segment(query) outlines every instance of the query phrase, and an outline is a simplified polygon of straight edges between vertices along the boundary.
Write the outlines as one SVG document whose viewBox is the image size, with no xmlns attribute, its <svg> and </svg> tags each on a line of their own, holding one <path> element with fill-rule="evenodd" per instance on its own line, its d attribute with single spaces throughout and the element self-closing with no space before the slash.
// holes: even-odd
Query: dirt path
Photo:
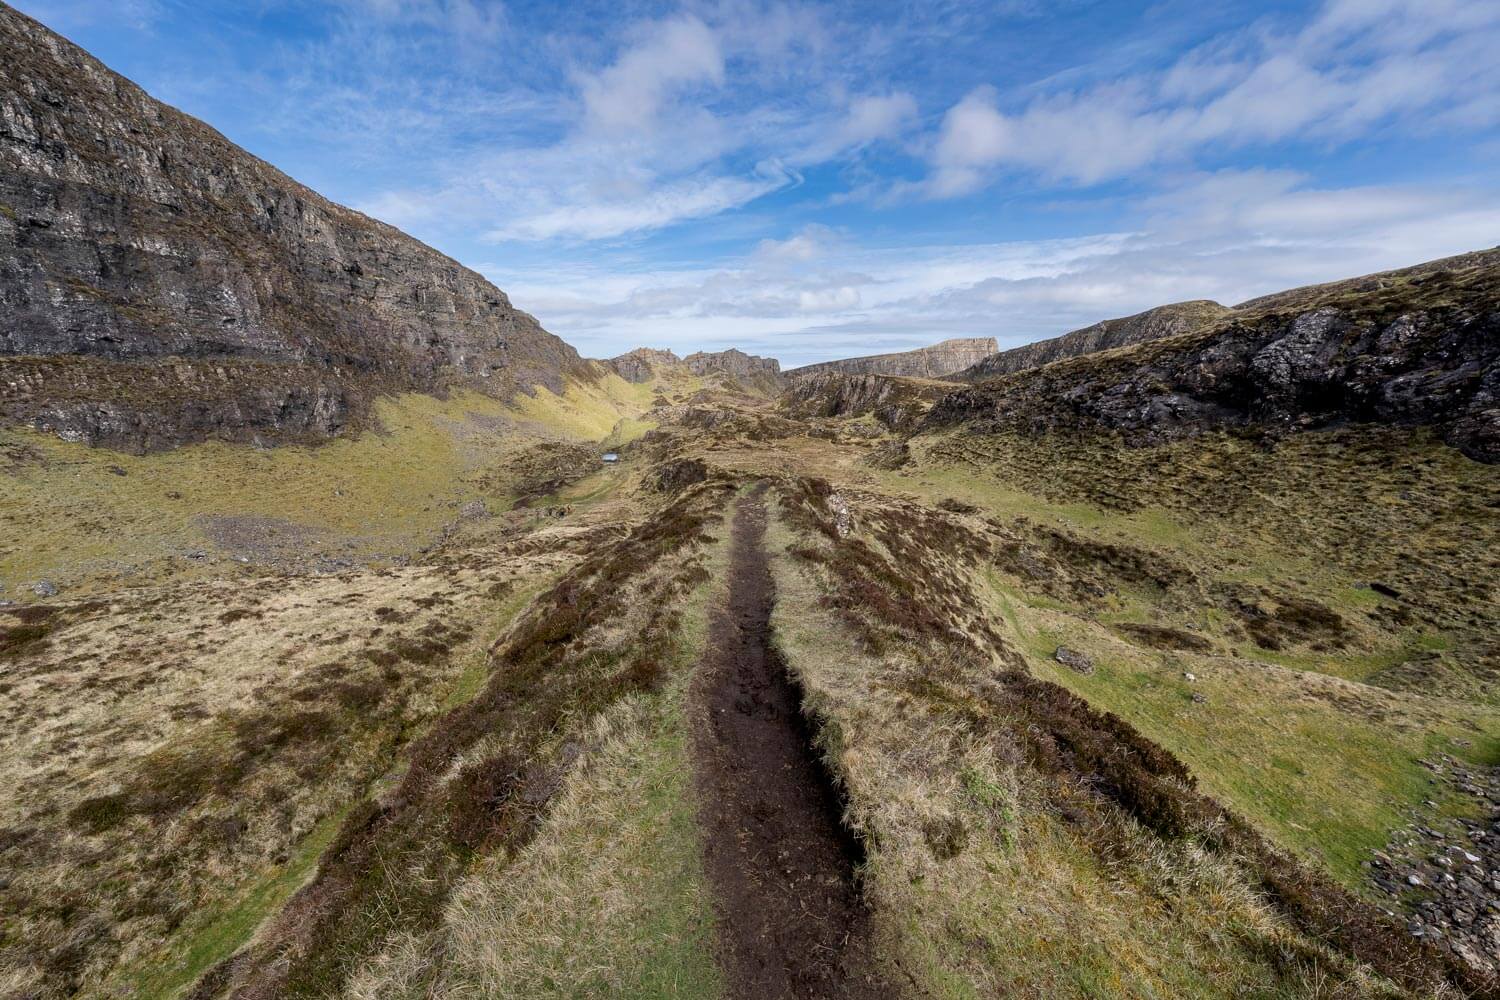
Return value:
<svg viewBox="0 0 1500 1000">
<path fill-rule="evenodd" d="M 838 800 L 811 746 L 796 694 L 771 644 L 769 618 L 775 595 L 764 544 L 766 513 L 760 490 L 739 503 L 733 525 L 729 600 L 712 618 L 708 653 L 696 683 L 697 722 L 693 739 L 707 871 L 714 888 L 720 927 L 721 961 L 732 998 L 889 998 L 895 992 L 870 972 L 868 937 L 869 921 L 854 879 L 859 844 L 840 825 Z"/>
</svg>

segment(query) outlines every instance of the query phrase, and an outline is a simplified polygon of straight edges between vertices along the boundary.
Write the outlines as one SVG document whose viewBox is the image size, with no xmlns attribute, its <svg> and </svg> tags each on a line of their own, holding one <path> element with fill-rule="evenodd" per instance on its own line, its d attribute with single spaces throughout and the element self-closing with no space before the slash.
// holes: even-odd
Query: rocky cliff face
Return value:
<svg viewBox="0 0 1500 1000">
<path fill-rule="evenodd" d="M 1434 426 L 1446 441 L 1478 461 L 1500 461 L 1500 250 L 1492 250 L 1362 279 L 1289 292 L 1248 303 L 1206 329 L 1104 354 L 1082 356 L 991 380 L 942 398 L 923 423 L 933 429 L 965 423 L 972 431 L 1074 429 L 1118 432 L 1130 444 L 1155 444 L 1225 427 L 1251 426 L 1274 433 L 1352 422 Z"/>
<path fill-rule="evenodd" d="M 1207 299 L 1160 306 L 1129 317 L 1106 320 L 1061 336 L 990 355 L 955 376 L 959 380 L 971 382 L 1041 366 L 1060 359 L 1143 343 L 1199 329 L 1231 312 L 1228 308 Z"/>
<path fill-rule="evenodd" d="M 696 352 L 682 359 L 669 350 L 639 348 L 606 361 L 607 365 L 628 381 L 639 383 L 649 380 L 652 376 L 675 368 L 701 377 L 721 375 L 736 379 L 768 393 L 778 391 L 783 381 L 778 360 L 751 355 L 733 348 L 719 352 Z"/>
<path fill-rule="evenodd" d="M 804 366 L 787 373 L 788 378 L 797 379 L 830 373 L 850 375 L 884 375 L 931 378 L 944 378 L 966 369 L 996 352 L 998 346 L 994 338 L 955 338 L 912 351 L 852 358 Z"/>
<path fill-rule="evenodd" d="M 778 401 L 778 409 L 797 419 L 848 417 L 868 414 L 890 429 L 903 430 L 915 426 L 931 405 L 944 394 L 944 388 L 928 383 L 881 375 L 843 375 L 832 371 L 793 380 Z"/>
<path fill-rule="evenodd" d="M 718 352 L 696 352 L 683 359 L 683 363 L 696 375 L 724 374 L 740 379 L 764 379 L 779 380 L 782 374 L 778 360 L 748 354 L 733 348 Z"/>
<path fill-rule="evenodd" d="M 682 365 L 682 360 L 672 351 L 647 348 L 638 348 L 609 360 L 606 364 L 624 379 L 633 383 L 642 383 L 647 381 L 659 370 Z"/>
<path fill-rule="evenodd" d="M 467 382 L 501 394 L 543 383 L 556 389 L 579 356 L 480 276 L 393 228 L 325 200 L 197 121 L 161 103 L 45 27 L 0 4 L 0 251 L 0 355 L 58 360 L 56 373 L 40 360 L 0 372 L 0 414 L 102 444 L 156 447 L 209 436 L 271 440 L 333 434 L 359 418 L 373 392 L 403 389 L 432 390 Z M 141 390 L 161 379 L 151 368 L 171 357 L 176 390 L 160 397 Z M 244 395 L 225 373 L 247 363 L 257 366 Z M 91 359 L 91 365 L 60 365 L 74 356 Z"/>
</svg>

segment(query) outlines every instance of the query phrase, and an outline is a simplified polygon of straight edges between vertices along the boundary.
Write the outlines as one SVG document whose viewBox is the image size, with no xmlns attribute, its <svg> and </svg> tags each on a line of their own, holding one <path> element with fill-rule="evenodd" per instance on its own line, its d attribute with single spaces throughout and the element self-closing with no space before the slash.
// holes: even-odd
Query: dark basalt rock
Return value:
<svg viewBox="0 0 1500 1000">
<path fill-rule="evenodd" d="M 162 104 L 43 26 L 0 4 L 0 254 L 0 356 L 25 357 L 24 363 L 0 360 L 0 414 L 100 444 L 162 447 L 210 436 L 271 441 L 325 437 L 351 426 L 373 393 L 470 384 L 500 395 L 542 384 L 560 390 L 565 371 L 583 366 L 577 354 L 482 277 L 397 230 L 318 196 L 196 120 Z M 274 367 L 279 377 L 249 380 L 243 393 L 222 372 L 242 362 Z M 172 368 L 174 389 L 165 399 L 153 397 L 151 367 Z M 69 369 L 63 363 L 81 357 L 93 364 Z"/>
<path fill-rule="evenodd" d="M 638 348 L 611 359 L 606 362 L 614 371 L 627 381 L 639 384 L 650 380 L 657 370 L 681 365 L 682 361 L 671 350 L 660 350 L 649 348 Z"/>
<path fill-rule="evenodd" d="M 1219 429 L 1245 427 L 1275 434 L 1353 422 L 1435 427 L 1446 441 L 1478 461 L 1500 460 L 1500 250 L 1490 250 L 1367 279 L 1287 293 L 1254 308 L 1240 307 L 1226 320 L 1208 328 L 1119 351 L 1075 358 L 996 379 L 946 395 L 930 411 L 923 426 L 934 429 L 967 423 L 975 432 L 1077 430 L 1115 432 L 1129 445 L 1159 444 Z"/>
<path fill-rule="evenodd" d="M 1407 826 L 1393 832 L 1384 850 L 1375 850 L 1364 865 L 1371 883 L 1389 897 L 1392 910 L 1402 912 L 1409 933 L 1445 949 L 1474 967 L 1492 973 L 1500 973 L 1500 769 L 1464 763 L 1446 754 L 1417 761 L 1432 773 L 1433 781 L 1473 800 L 1469 818 L 1439 821 L 1414 811 Z"/>
<path fill-rule="evenodd" d="M 646 478 L 645 486 L 651 491 L 668 494 L 674 494 L 692 485 L 705 481 L 709 475 L 709 469 L 701 459 L 678 458 L 667 461 L 655 467 Z"/>
<path fill-rule="evenodd" d="M 682 359 L 682 363 L 694 374 L 700 376 L 723 375 L 745 387 L 767 395 L 773 395 L 781 390 L 784 384 L 784 376 L 776 359 L 750 355 L 737 349 L 731 348 L 723 351 L 713 352 L 695 352 Z"/>
</svg>

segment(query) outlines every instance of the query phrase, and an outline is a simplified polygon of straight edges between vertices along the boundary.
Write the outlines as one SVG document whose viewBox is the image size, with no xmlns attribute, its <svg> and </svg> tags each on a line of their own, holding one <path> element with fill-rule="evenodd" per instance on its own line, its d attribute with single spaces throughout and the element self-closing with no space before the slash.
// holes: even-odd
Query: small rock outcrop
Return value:
<svg viewBox="0 0 1500 1000">
<path fill-rule="evenodd" d="M 614 371 L 627 381 L 641 383 L 674 369 L 700 377 L 721 376 L 731 378 L 761 392 L 774 395 L 783 382 L 778 360 L 751 355 L 733 348 L 718 352 L 696 352 L 680 359 L 673 351 L 648 348 L 638 348 L 604 362 Z"/>
<path fill-rule="evenodd" d="M 1389 897 L 1392 908 L 1400 908 L 1408 933 L 1455 955 L 1472 966 L 1492 974 L 1500 973 L 1500 768 L 1467 763 L 1445 754 L 1417 761 L 1432 774 L 1433 783 L 1446 786 L 1449 794 L 1468 799 L 1468 817 L 1440 819 L 1423 809 L 1411 811 L 1406 824 L 1392 833 L 1384 850 L 1374 850 L 1364 866 L 1371 883 Z"/>
<path fill-rule="evenodd" d="M 545 330 L 484 278 L 398 230 L 327 200 L 236 146 L 203 123 L 166 106 L 47 28 L 0 3 L 0 244 L 0 416 L 94 443 L 129 448 L 165 447 L 207 437 L 266 441 L 328 437 L 356 424 L 373 394 L 388 391 L 437 391 L 463 383 L 503 395 L 541 384 L 560 390 L 565 374 L 582 363 L 573 349 Z"/>
<path fill-rule="evenodd" d="M 828 374 L 859 375 L 884 375 L 929 378 L 944 378 L 963 371 L 996 352 L 998 345 L 994 338 L 955 338 L 913 351 L 866 356 L 807 365 L 787 373 L 788 378 L 796 380 Z"/>
<path fill-rule="evenodd" d="M 972 382 L 1041 366 L 1061 359 L 1144 343 L 1200 329 L 1230 313 L 1229 308 L 1208 300 L 1196 300 L 1157 307 L 1129 317 L 1105 320 L 1054 338 L 1033 343 L 991 355 L 957 374 L 955 379 Z"/>
<path fill-rule="evenodd" d="M 929 430 L 963 424 L 974 432 L 1084 430 L 1116 432 L 1127 445 L 1150 445 L 1240 426 L 1271 435 L 1350 422 L 1434 427 L 1444 440 L 1476 461 L 1500 462 L 1500 250 L 1489 250 L 1356 281 L 1284 293 L 1199 331 L 1102 354 L 1085 355 L 990 380 L 946 395 L 929 412 L 922 425 Z"/>
<path fill-rule="evenodd" d="M 1057 662 L 1081 674 L 1088 675 L 1094 673 L 1094 666 L 1092 661 L 1086 654 L 1065 646 L 1060 646 L 1055 649 L 1054 658 Z"/>
</svg>

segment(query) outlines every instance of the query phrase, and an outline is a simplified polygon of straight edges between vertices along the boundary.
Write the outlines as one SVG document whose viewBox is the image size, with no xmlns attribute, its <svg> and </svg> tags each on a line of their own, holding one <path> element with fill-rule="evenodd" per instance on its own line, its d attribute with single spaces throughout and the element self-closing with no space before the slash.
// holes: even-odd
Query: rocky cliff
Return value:
<svg viewBox="0 0 1500 1000">
<path fill-rule="evenodd" d="M 779 380 L 782 374 L 778 360 L 748 354 L 733 348 L 718 352 L 696 352 L 683 359 L 683 363 L 696 375 L 724 374 L 739 379 L 760 379 Z"/>
<path fill-rule="evenodd" d="M 930 382 L 879 375 L 845 375 L 834 372 L 825 372 L 793 380 L 778 400 L 778 408 L 789 416 L 800 419 L 849 417 L 870 415 L 891 430 L 903 430 L 914 426 L 934 402 L 945 394 L 945 386 Z"/>
<path fill-rule="evenodd" d="M 1196 300 L 1157 307 L 1129 317 L 1106 320 L 1061 336 L 990 355 L 953 377 L 970 382 L 1041 366 L 1065 358 L 1143 343 L 1199 329 L 1221 318 L 1231 310 L 1210 300 Z"/>
<path fill-rule="evenodd" d="M 1274 433 L 1355 422 L 1434 427 L 1444 440 L 1478 461 L 1500 461 L 1500 248 L 1365 278 L 1288 292 L 1247 303 L 1209 327 L 1119 351 L 1083 356 L 997 378 L 945 396 L 929 413 L 923 425 L 932 430 L 962 424 L 977 433 L 995 430 L 1041 431 L 1068 429 L 1116 432 L 1129 444 L 1154 444 L 1221 428 L 1247 426 Z"/>
<path fill-rule="evenodd" d="M 830 373 L 850 375 L 884 375 L 932 378 L 942 378 L 967 369 L 996 352 L 998 346 L 994 338 L 956 338 L 911 351 L 851 358 L 803 366 L 787 373 L 788 378 L 797 379 Z"/>
<path fill-rule="evenodd" d="M 644 383 L 660 370 L 681 366 L 683 361 L 672 351 L 647 348 L 638 348 L 608 360 L 604 363 L 626 380 L 633 383 Z"/>
<path fill-rule="evenodd" d="M 639 383 L 649 380 L 652 376 L 676 369 L 702 377 L 722 375 L 770 393 L 778 391 L 783 381 L 778 360 L 751 355 L 734 348 L 718 352 L 696 352 L 680 359 L 673 351 L 648 348 L 638 348 L 604 362 L 626 381 Z"/>
<path fill-rule="evenodd" d="M 95 443 L 129 447 L 159 447 L 207 437 L 268 440 L 328 436 L 360 420 L 373 393 L 403 389 L 436 390 L 467 382 L 501 395 L 542 383 L 556 389 L 579 357 L 482 277 L 401 232 L 320 197 L 196 120 L 161 103 L 46 28 L 0 3 L 0 253 L 0 355 L 30 358 L 24 365 L 0 360 L 0 415 Z"/>
</svg>

